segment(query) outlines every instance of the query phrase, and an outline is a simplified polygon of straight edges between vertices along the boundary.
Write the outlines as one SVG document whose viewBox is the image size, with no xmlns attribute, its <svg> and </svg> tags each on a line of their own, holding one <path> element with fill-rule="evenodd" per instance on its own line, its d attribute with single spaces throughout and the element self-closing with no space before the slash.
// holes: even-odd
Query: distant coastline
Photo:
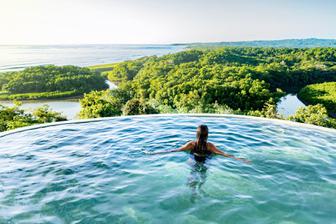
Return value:
<svg viewBox="0 0 336 224">
<path fill-rule="evenodd" d="M 0 45 L 0 56 L 2 60 L 0 63 L 0 73 L 4 72 L 21 70 L 27 67 L 51 64 L 60 65 L 74 65 L 84 67 L 111 63 L 122 62 L 128 60 L 132 60 L 146 56 L 160 56 L 181 51 L 187 48 L 192 48 L 234 47 L 273 47 L 277 48 L 281 47 L 290 48 L 304 48 L 327 47 L 336 47 L 336 39 L 305 38 L 307 39 L 293 39 L 271 40 L 239 41 L 205 42 L 183 43 L 159 44 L 86 44 L 40 45 Z"/>
<path fill-rule="evenodd" d="M 303 39 L 291 39 L 269 40 L 263 40 L 241 41 L 230 41 L 210 42 L 206 42 L 184 43 L 175 43 L 174 46 L 180 46 L 185 45 L 189 47 L 226 47 L 230 46 L 235 47 L 274 47 L 297 48 L 303 48 L 326 47 L 336 47 L 336 39 L 309 38 Z"/>
<path fill-rule="evenodd" d="M 35 103 L 31 101 L 30 106 L 41 105 L 40 99 L 59 99 L 53 103 L 56 112 L 59 108 L 76 107 L 80 113 L 80 118 L 86 118 L 106 116 L 114 116 L 147 113 L 180 113 L 185 112 L 230 113 L 246 114 L 256 116 L 281 117 L 277 111 L 278 103 L 289 93 L 297 94 L 299 90 L 310 84 L 335 81 L 334 70 L 335 61 L 334 56 L 335 48 L 314 48 L 316 49 L 229 47 L 200 48 L 182 50 L 177 53 L 169 53 L 162 56 L 141 57 L 137 59 L 91 66 L 84 68 L 73 66 L 40 66 L 28 68 L 22 71 L 0 75 L 0 83 L 3 87 L 0 93 L 0 99 L 5 100 L 11 99 L 22 100 L 39 100 Z M 78 96 L 78 93 L 82 94 L 87 93 L 81 101 L 81 106 L 69 103 L 62 105 L 62 101 L 70 96 Z M 328 114 L 324 105 L 314 106 L 307 108 L 307 112 L 301 109 L 300 113 L 314 114 L 316 109 L 327 118 Z M 116 91 L 108 91 L 106 80 L 119 85 Z M 332 126 L 334 120 L 327 121 L 323 126 Z M 100 79 L 100 83 L 97 87 L 90 85 L 95 82 Z M 42 74 L 49 74 L 45 79 Z M 283 104 L 287 107 L 293 104 Z M 83 84 L 88 84 L 84 89 Z M 25 92 L 28 88 L 31 92 Z M 48 92 L 50 88 L 53 92 Z M 79 88 L 81 92 L 76 92 Z M 169 81 L 169 85 L 165 84 Z"/>
<path fill-rule="evenodd" d="M 146 56 L 154 56 L 152 55 L 160 56 L 171 53 L 175 53 L 186 48 L 184 45 L 175 46 L 171 44 L 162 45 L 154 44 L 143 45 L 127 44 L 122 45 L 114 44 L 81 44 L 79 45 L 0 45 L 0 58 L 2 59 L 0 62 L 0 73 L 21 70 L 28 67 L 53 64 L 56 65 L 72 65 L 84 67 L 97 65 L 101 64 L 121 62 L 128 60 L 132 60 Z"/>
</svg>

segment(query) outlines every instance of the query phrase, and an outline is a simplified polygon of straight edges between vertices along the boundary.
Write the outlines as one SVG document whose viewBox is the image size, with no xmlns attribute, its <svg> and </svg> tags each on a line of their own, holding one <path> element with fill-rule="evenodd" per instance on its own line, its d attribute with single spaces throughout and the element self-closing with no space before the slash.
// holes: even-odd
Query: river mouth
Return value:
<svg viewBox="0 0 336 224">
<path fill-rule="evenodd" d="M 277 223 L 283 222 L 302 223 L 331 223 L 335 220 L 336 192 L 335 186 L 336 162 L 335 150 L 336 134 L 331 130 L 299 125 L 291 125 L 287 122 L 274 121 L 236 116 L 208 116 L 169 115 L 165 116 L 136 116 L 67 123 L 29 130 L 12 132 L 0 138 L 0 222 L 27 223 L 47 222 L 58 223 L 84 222 L 129 223 L 221 223 L 225 222 L 232 223 Z M 147 153 L 175 148 L 195 138 L 195 130 L 198 124 L 208 124 L 210 132 L 209 140 L 228 153 L 251 160 L 252 164 L 245 164 L 231 159 L 215 156 L 204 164 L 193 163 L 188 153 L 177 153 L 158 155 L 148 155 Z"/>
</svg>

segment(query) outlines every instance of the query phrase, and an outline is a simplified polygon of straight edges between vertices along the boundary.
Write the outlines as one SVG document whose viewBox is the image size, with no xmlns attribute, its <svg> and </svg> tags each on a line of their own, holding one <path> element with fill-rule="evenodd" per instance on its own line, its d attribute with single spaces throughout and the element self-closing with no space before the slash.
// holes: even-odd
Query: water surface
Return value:
<svg viewBox="0 0 336 224">
<path fill-rule="evenodd" d="M 79 99 L 74 99 L 72 100 L 42 100 L 26 101 L 28 100 L 21 101 L 22 105 L 21 104 L 20 108 L 25 110 L 26 111 L 31 112 L 39 107 L 43 106 L 44 105 L 48 105 L 52 110 L 60 113 L 65 116 L 68 120 L 75 120 L 79 118 L 78 115 L 80 111 L 80 106 Z M 12 106 L 14 105 L 13 101 L 0 101 L 0 104 L 6 106 Z M 106 81 L 107 85 L 108 83 L 109 89 L 113 89 L 117 88 L 115 84 L 107 80 Z"/>
<path fill-rule="evenodd" d="M 336 137 L 335 132 L 298 126 L 290 126 L 286 123 L 275 123 L 268 120 L 249 119 L 238 117 L 198 117 L 181 115 L 177 116 L 139 117 L 121 117 L 87 123 L 81 123 L 47 127 L 0 137 L 0 223 L 306 223 L 336 223 L 336 218 Z M 245 164 L 231 159 L 215 156 L 204 164 L 196 164 L 189 157 L 188 153 L 176 153 L 161 155 L 150 155 L 146 153 L 175 148 L 194 138 L 196 125 L 204 123 L 209 125 L 210 131 L 209 140 L 228 153 L 251 160 L 252 164 Z"/>
<path fill-rule="evenodd" d="M 100 44 L 98 45 L 0 45 L 0 72 L 13 71 L 22 69 L 27 67 L 47 64 L 64 65 L 69 65 L 85 66 L 117 62 L 134 59 L 142 57 L 155 55 L 160 56 L 165 54 L 172 53 L 183 50 L 185 46 L 165 45 L 124 45 Z M 76 119 L 76 116 L 80 110 L 79 102 L 58 100 L 46 100 L 42 101 L 23 101 L 22 109 L 32 110 L 44 104 L 49 105 L 52 109 L 65 115 L 70 120 Z M 0 101 L 0 104 L 10 106 L 14 103 L 7 101 Z M 107 82 L 111 90 L 116 87 L 113 83 Z"/>
<path fill-rule="evenodd" d="M 305 107 L 305 103 L 304 105 L 298 98 L 296 94 L 289 94 L 281 98 L 277 105 L 277 110 L 279 114 L 285 117 L 289 117 L 291 115 L 295 114 L 296 111 L 301 107 Z"/>
<path fill-rule="evenodd" d="M 80 105 L 79 100 L 43 100 L 39 101 L 23 101 L 21 106 L 19 108 L 23 109 L 28 112 L 31 112 L 39 107 L 44 106 L 42 105 L 47 105 L 54 111 L 58 112 L 67 117 L 68 120 L 71 120 L 78 119 L 78 114 L 80 110 Z M 6 106 L 12 106 L 15 104 L 11 101 L 0 101 L 0 104 Z"/>
<path fill-rule="evenodd" d="M 142 57 L 155 55 L 160 56 L 165 54 L 177 52 L 185 48 L 184 46 L 166 45 L 131 45 L 99 44 L 95 45 L 90 45 L 0 45 L 0 72 L 17 70 L 32 66 L 49 64 L 62 65 L 70 65 L 85 66 L 117 62 L 134 59 Z"/>
<path fill-rule="evenodd" d="M 35 109 L 41 106 L 46 104 L 50 106 L 53 110 L 59 112 L 63 114 L 70 120 L 78 119 L 78 114 L 80 110 L 80 105 L 78 100 L 74 101 L 55 100 L 53 101 L 23 101 L 23 104 L 21 108 L 31 110 Z M 289 94 L 283 97 L 282 97 L 277 105 L 277 109 L 279 114 L 285 117 L 292 115 L 301 107 L 305 107 L 305 105 L 298 99 L 296 95 Z M 8 106 L 12 106 L 13 104 L 12 102 L 0 101 L 0 105 L 1 104 Z M 117 87 L 114 84 L 108 81 L 107 82 L 111 90 Z"/>
</svg>

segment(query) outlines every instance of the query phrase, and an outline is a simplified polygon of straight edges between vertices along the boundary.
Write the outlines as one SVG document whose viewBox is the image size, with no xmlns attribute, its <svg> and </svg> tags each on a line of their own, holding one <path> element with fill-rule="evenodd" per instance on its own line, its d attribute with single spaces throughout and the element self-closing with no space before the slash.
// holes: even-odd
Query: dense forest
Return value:
<svg viewBox="0 0 336 224">
<path fill-rule="evenodd" d="M 326 107 L 326 108 L 331 115 L 335 116 L 336 114 L 336 82 L 325 82 L 327 83 L 322 83 L 309 85 L 300 90 L 298 94 L 299 98 L 304 102 L 307 104 L 321 104 Z"/>
<path fill-rule="evenodd" d="M 191 49 L 180 52 L 159 57 L 153 56 L 112 64 L 94 66 L 90 68 L 81 68 L 73 66 L 42 66 L 29 68 L 19 72 L 7 73 L 0 75 L 0 85 L 5 93 L 0 93 L 0 97 L 8 94 L 16 96 L 32 96 L 36 94 L 38 98 L 44 95 L 86 93 L 80 101 L 81 107 L 80 118 L 91 118 L 126 115 L 165 113 L 230 113 L 284 119 L 277 113 L 276 105 L 280 98 L 287 93 L 296 93 L 309 106 L 298 110 L 296 114 L 287 119 L 295 121 L 336 128 L 336 119 L 330 117 L 335 114 L 336 58 L 336 48 L 313 48 L 309 49 L 281 48 L 247 48 L 227 47 L 225 48 L 203 48 Z M 37 112 L 28 113 L 16 107 L 8 107 L 0 106 L 0 131 L 33 124 L 64 120 L 62 116 L 46 108 L 40 108 Z M 118 88 L 113 90 L 106 90 L 105 78 L 117 84 Z"/>
<path fill-rule="evenodd" d="M 336 40 L 334 39 L 326 39 L 312 38 L 308 38 L 306 39 L 293 39 L 271 40 L 266 40 L 244 41 L 224 42 L 220 42 L 200 43 L 186 44 L 187 46 L 194 47 L 229 47 L 227 46 L 236 47 L 280 47 L 285 48 L 283 47 L 290 48 L 302 48 L 325 47 L 336 47 Z"/>
<path fill-rule="evenodd" d="M 133 114 L 136 110 L 139 114 L 149 113 L 190 112 L 222 113 L 227 112 L 260 116 L 277 117 L 275 107 L 281 96 L 287 92 L 296 93 L 309 84 L 336 81 L 336 49 L 330 48 L 297 49 L 293 48 L 245 48 L 227 47 L 214 49 L 204 48 L 191 49 L 181 52 L 160 57 L 153 56 L 119 63 L 112 65 L 96 67 L 110 80 L 118 85 L 118 89 L 113 91 L 95 92 L 88 94 L 81 100 L 82 110 L 80 115 L 84 118 Z"/>
<path fill-rule="evenodd" d="M 87 68 L 82 68 L 74 66 L 61 66 L 47 65 L 45 66 L 39 66 L 27 68 L 21 71 L 14 72 L 0 73 L 0 99 L 30 99 L 53 98 L 61 98 L 71 96 L 77 96 L 95 90 L 102 90 L 108 88 L 107 84 L 105 82 L 105 78 L 101 76 L 98 72 L 95 72 Z"/>
</svg>

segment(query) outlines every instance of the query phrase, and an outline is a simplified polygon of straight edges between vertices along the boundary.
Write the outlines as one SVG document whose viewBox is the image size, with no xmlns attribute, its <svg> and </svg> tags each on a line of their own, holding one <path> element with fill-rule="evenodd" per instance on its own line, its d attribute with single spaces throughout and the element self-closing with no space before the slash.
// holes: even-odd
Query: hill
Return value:
<svg viewBox="0 0 336 224">
<path fill-rule="evenodd" d="M 184 44 L 182 45 L 186 45 L 190 47 L 221 47 L 225 46 L 244 47 L 275 47 L 298 48 L 303 48 L 326 47 L 336 47 L 336 39 L 324 39 L 312 38 L 309 38 L 305 39 L 294 39 L 272 40 L 264 40 L 246 41 L 224 42 L 218 42 L 200 43 L 196 43 Z"/>
<path fill-rule="evenodd" d="M 74 66 L 65 66 L 45 65 L 43 66 L 30 67 L 21 71 L 4 73 L 0 73 L 0 99 L 4 100 L 11 99 L 23 100 L 26 99 L 37 99 L 58 98 L 62 98 L 82 95 L 93 90 L 101 90 L 109 88 L 105 82 L 105 78 L 98 73 L 87 68 L 83 68 Z"/>
</svg>

